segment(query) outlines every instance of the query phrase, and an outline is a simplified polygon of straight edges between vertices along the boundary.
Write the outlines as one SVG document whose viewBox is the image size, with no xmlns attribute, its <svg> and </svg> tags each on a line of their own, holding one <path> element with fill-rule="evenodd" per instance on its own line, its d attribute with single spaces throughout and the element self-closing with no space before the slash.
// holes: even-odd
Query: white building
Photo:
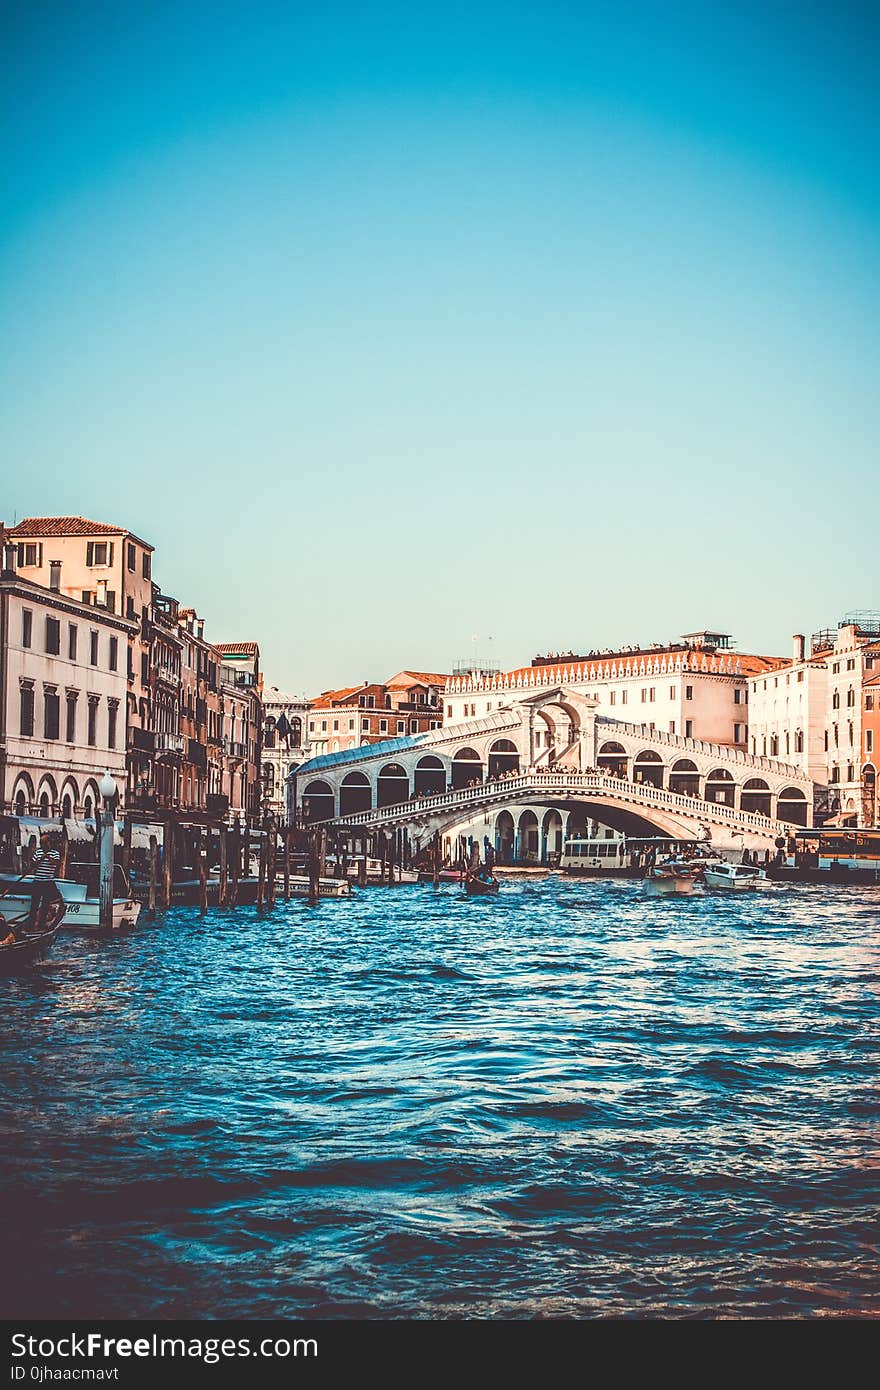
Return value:
<svg viewBox="0 0 880 1390">
<path fill-rule="evenodd" d="M 17 576 L 11 566 L 0 575 L 0 801 L 6 812 L 72 819 L 93 817 L 99 804 L 98 782 L 108 769 L 119 786 L 122 805 L 126 784 L 128 644 L 138 627 L 135 622 Z"/>
<path fill-rule="evenodd" d="M 736 653 L 727 634 L 707 632 L 688 634 L 681 643 L 578 657 L 571 655 L 553 660 L 541 658 L 530 666 L 501 674 L 454 676 L 447 683 L 445 693 L 445 724 L 454 724 L 491 713 L 527 693 L 561 685 L 595 698 L 598 715 L 644 725 L 651 731 L 746 749 L 748 745 L 748 691 L 750 678 L 775 670 L 785 659 Z M 553 761 L 550 732 L 542 732 L 546 761 Z"/>
<path fill-rule="evenodd" d="M 309 701 L 305 695 L 291 696 L 274 685 L 263 687 L 262 795 L 264 812 L 273 815 L 280 824 L 287 819 L 286 793 L 287 779 L 310 756 L 308 731 Z"/>
<path fill-rule="evenodd" d="M 749 681 L 749 746 L 752 754 L 782 759 L 798 767 L 812 780 L 822 786 L 827 782 L 826 711 L 828 696 L 828 668 L 824 653 L 807 655 L 804 635 L 793 636 L 792 660 L 776 669 Z"/>
</svg>

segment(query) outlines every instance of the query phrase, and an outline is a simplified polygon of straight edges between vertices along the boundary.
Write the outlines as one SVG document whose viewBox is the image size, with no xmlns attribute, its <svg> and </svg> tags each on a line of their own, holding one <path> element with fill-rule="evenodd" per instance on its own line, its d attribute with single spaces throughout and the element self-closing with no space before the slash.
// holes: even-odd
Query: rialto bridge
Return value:
<svg viewBox="0 0 880 1390">
<path fill-rule="evenodd" d="M 289 805 L 301 822 L 407 830 L 412 841 L 423 843 L 433 834 L 486 836 L 506 858 L 542 860 L 592 820 L 634 836 L 711 839 L 720 849 L 769 848 L 789 826 L 812 824 L 813 784 L 798 768 L 738 748 L 686 738 L 597 715 L 594 699 L 563 687 L 513 702 L 489 714 L 421 734 L 321 756 L 301 765 L 289 781 Z"/>
</svg>

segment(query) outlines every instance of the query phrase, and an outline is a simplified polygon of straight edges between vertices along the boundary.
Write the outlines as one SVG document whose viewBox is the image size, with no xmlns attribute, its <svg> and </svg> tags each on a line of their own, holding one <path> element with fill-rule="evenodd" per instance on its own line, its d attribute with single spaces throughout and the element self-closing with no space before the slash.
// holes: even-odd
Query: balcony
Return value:
<svg viewBox="0 0 880 1390">
<path fill-rule="evenodd" d="M 223 747 L 224 754 L 230 758 L 244 760 L 247 755 L 246 744 L 234 741 L 224 738 Z"/>
<path fill-rule="evenodd" d="M 155 739 L 156 754 L 161 755 L 179 755 L 183 752 L 185 740 L 181 734 L 170 732 L 156 732 Z"/>
</svg>

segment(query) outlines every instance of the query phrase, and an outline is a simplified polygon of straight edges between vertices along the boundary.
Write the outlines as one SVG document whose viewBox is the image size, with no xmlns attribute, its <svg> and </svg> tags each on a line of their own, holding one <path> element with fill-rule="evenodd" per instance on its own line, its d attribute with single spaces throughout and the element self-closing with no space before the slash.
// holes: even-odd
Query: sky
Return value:
<svg viewBox="0 0 880 1390">
<path fill-rule="evenodd" d="M 475 654 L 515 667 L 541 652 L 649 643 L 707 626 L 734 634 L 743 650 L 787 653 L 792 633 L 833 626 L 849 609 L 880 607 L 876 553 L 880 420 L 880 7 L 847 3 L 603 3 L 465 4 L 223 3 L 0 3 L 0 396 L 1 518 L 75 514 L 126 526 L 155 545 L 154 574 L 164 590 L 200 611 L 211 640 L 257 639 L 267 681 L 308 693 L 413 669 L 442 671 Z"/>
</svg>

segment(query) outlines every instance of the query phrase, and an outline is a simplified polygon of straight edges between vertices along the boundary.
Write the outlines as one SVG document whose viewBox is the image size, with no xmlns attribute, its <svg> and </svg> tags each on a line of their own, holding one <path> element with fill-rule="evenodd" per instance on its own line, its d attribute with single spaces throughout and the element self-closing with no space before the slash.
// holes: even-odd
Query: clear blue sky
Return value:
<svg viewBox="0 0 880 1390">
<path fill-rule="evenodd" d="M 125 524 L 157 545 L 155 572 L 164 589 L 203 612 L 211 638 L 258 638 L 268 678 L 309 692 L 410 667 L 444 669 L 477 644 L 512 666 L 541 650 L 650 641 L 709 624 L 734 632 L 744 648 L 788 651 L 790 632 L 832 624 L 846 608 L 880 606 L 876 552 L 880 422 L 880 7 L 842 3 L 415 4 L 44 3 L 2 3 L 0 214 L 0 431 L 5 483 L 0 517 L 74 512 Z"/>
</svg>

